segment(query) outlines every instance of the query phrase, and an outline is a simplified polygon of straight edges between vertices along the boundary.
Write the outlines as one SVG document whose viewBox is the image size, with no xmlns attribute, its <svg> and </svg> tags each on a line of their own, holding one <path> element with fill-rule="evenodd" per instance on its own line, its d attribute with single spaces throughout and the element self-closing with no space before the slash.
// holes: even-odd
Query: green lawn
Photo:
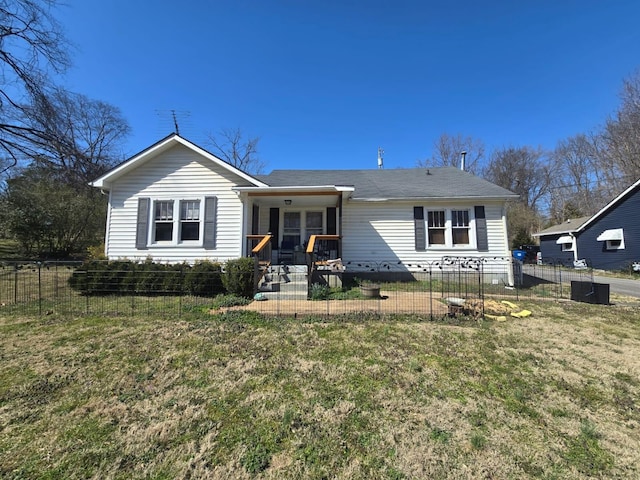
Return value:
<svg viewBox="0 0 640 480">
<path fill-rule="evenodd" d="M 39 317 L 0 316 L 0 479 L 113 478 L 256 478 L 425 479 L 510 478 L 517 479 L 640 478 L 640 316 L 637 309 L 543 302 L 523 304 L 534 316 L 495 323 L 456 319 L 444 322 L 418 322 L 408 318 L 378 320 L 338 317 L 334 320 L 267 320 L 249 312 L 220 315 L 197 313 L 178 319 L 66 317 L 55 314 Z"/>
</svg>

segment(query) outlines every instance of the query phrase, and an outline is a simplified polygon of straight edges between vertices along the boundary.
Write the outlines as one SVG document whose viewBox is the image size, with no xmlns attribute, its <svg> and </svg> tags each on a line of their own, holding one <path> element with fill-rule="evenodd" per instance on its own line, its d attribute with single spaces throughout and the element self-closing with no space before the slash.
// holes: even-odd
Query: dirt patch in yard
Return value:
<svg viewBox="0 0 640 480">
<path fill-rule="evenodd" d="M 337 315 L 361 312 L 367 312 L 383 314 L 408 314 L 442 316 L 448 314 L 448 305 L 442 302 L 441 298 L 424 292 L 382 291 L 379 299 L 322 300 L 306 300 L 302 299 L 290 300 L 276 298 L 263 301 L 254 301 L 248 305 L 228 308 L 222 311 L 235 310 L 247 310 L 254 311 L 267 315 L 284 315 L 288 316 L 305 315 Z"/>
</svg>

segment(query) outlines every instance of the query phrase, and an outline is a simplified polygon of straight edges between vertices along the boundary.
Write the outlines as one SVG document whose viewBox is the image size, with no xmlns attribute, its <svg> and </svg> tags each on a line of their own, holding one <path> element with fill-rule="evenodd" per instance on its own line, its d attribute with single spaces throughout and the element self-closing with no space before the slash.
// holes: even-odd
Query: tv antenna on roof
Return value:
<svg viewBox="0 0 640 480">
<path fill-rule="evenodd" d="M 166 134 L 167 128 L 172 129 L 173 133 L 180 135 L 180 123 L 184 127 L 186 126 L 186 130 L 190 130 L 189 119 L 191 112 L 187 110 L 177 110 L 173 109 L 169 110 L 158 110 L 155 111 L 158 118 L 162 132 Z"/>
<path fill-rule="evenodd" d="M 175 128 L 175 132 L 178 136 L 179 134 L 179 128 L 176 116 L 175 110 L 171 110 L 171 112 Z"/>
<path fill-rule="evenodd" d="M 383 158 L 384 150 L 381 148 L 383 147 L 378 147 L 378 154 L 377 161 L 378 169 L 383 169 Z"/>
</svg>

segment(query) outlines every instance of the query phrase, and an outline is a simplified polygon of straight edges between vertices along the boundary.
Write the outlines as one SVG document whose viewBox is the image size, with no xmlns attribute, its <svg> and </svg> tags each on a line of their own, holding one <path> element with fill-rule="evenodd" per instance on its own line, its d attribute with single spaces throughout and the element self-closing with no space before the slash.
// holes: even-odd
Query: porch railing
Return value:
<svg viewBox="0 0 640 480">
<path fill-rule="evenodd" d="M 308 274 L 308 288 L 310 291 L 313 280 L 315 271 L 320 267 L 339 269 L 339 263 L 341 256 L 341 237 L 338 235 L 311 235 L 308 242 L 306 250 Z"/>
<path fill-rule="evenodd" d="M 269 234 L 262 235 L 247 235 L 247 252 L 250 252 L 251 256 L 254 260 L 254 293 L 258 291 L 258 287 L 262 278 L 266 272 L 271 263 L 272 255 L 272 242 L 273 235 Z"/>
</svg>

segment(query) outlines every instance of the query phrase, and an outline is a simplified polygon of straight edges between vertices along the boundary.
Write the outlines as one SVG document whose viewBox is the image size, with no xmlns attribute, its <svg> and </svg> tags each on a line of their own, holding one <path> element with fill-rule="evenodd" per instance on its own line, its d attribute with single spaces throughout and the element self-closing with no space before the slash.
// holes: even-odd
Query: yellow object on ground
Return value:
<svg viewBox="0 0 640 480">
<path fill-rule="evenodd" d="M 515 310 L 520 308 L 515 304 L 509 301 L 503 300 L 502 299 L 501 303 L 508 306 L 510 308 Z"/>
<path fill-rule="evenodd" d="M 533 313 L 531 311 L 527 310 L 520 310 L 522 311 L 515 312 L 511 312 L 511 316 L 519 318 L 524 318 L 529 316 Z"/>
<path fill-rule="evenodd" d="M 506 321 L 507 319 L 507 317 L 502 315 L 497 315 L 485 314 L 484 316 L 489 319 L 497 321 Z"/>
</svg>

